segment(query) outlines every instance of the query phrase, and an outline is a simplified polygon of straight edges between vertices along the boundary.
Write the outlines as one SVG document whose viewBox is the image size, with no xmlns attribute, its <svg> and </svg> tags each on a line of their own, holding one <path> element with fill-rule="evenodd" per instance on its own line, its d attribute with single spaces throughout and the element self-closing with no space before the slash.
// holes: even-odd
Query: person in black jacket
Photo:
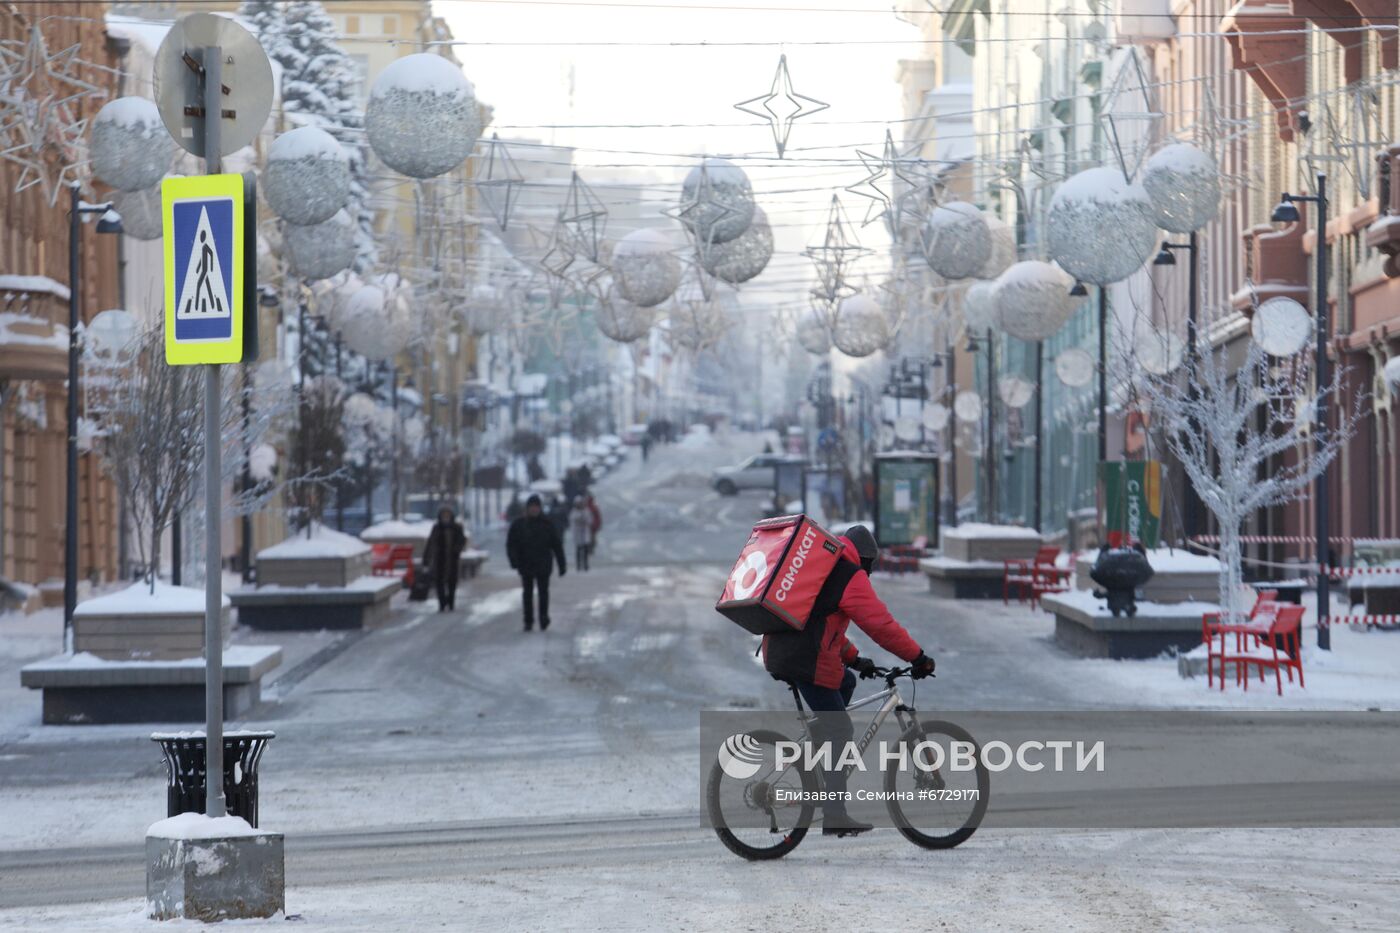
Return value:
<svg viewBox="0 0 1400 933">
<path fill-rule="evenodd" d="M 466 546 L 466 537 L 462 524 L 455 520 L 455 515 L 450 508 L 442 508 L 428 538 L 423 555 L 423 563 L 434 581 L 440 612 L 455 609 L 455 593 L 457 586 L 461 555 Z"/>
<path fill-rule="evenodd" d="M 549 580 L 556 561 L 561 578 L 566 574 L 566 565 L 561 537 L 552 521 L 543 514 L 539 495 L 531 495 L 527 500 L 524 515 L 514 521 L 508 532 L 506 547 L 509 565 L 521 575 L 522 584 L 524 631 L 532 631 L 534 624 L 534 590 L 538 588 L 540 629 L 545 631 L 549 626 Z"/>
</svg>

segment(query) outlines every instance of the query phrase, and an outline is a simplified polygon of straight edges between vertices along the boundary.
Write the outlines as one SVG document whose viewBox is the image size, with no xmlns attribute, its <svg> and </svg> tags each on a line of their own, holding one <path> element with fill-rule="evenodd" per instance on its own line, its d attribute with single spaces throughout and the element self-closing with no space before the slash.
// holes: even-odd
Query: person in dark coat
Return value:
<svg viewBox="0 0 1400 933">
<path fill-rule="evenodd" d="M 506 546 L 509 565 L 521 575 L 524 622 L 524 631 L 532 631 L 535 622 L 534 595 L 538 590 L 540 630 L 545 630 L 550 626 L 549 607 L 549 580 L 556 561 L 561 579 L 567 573 L 562 539 L 554 524 L 543 512 L 539 495 L 532 495 L 526 500 L 525 514 L 513 522 L 508 532 Z"/>
<path fill-rule="evenodd" d="M 466 546 L 466 536 L 462 524 L 456 521 L 453 511 L 447 508 L 442 508 L 428 538 L 423 555 L 423 563 L 434 581 L 440 612 L 455 609 L 455 595 L 460 565 L 460 557 Z"/>
</svg>

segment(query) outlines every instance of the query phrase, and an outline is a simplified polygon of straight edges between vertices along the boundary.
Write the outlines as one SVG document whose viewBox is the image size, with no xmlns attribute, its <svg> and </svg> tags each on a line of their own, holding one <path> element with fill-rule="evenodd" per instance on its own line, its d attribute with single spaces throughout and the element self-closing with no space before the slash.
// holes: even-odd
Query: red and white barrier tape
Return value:
<svg viewBox="0 0 1400 933">
<path fill-rule="evenodd" d="M 1330 616 L 1323 619 L 1320 623 L 1325 627 L 1336 625 L 1367 625 L 1371 624 L 1392 625 L 1400 624 L 1400 614 L 1382 614 L 1378 615 L 1362 615 Z"/>
<path fill-rule="evenodd" d="M 1373 567 L 1331 567 L 1322 565 L 1315 571 L 1330 576 L 1346 577 L 1360 575 L 1383 574 L 1394 574 L 1400 577 L 1400 567 L 1391 566 Z"/>
<path fill-rule="evenodd" d="M 1242 535 L 1236 540 L 1249 544 L 1315 544 L 1317 539 L 1315 536 L 1247 535 Z M 1334 543 L 1368 544 L 1373 543 L 1392 542 L 1396 539 L 1373 537 L 1339 537 L 1335 536 L 1328 539 Z M 1190 540 L 1206 544 L 1217 544 L 1221 542 L 1221 537 L 1216 535 L 1195 535 Z"/>
</svg>

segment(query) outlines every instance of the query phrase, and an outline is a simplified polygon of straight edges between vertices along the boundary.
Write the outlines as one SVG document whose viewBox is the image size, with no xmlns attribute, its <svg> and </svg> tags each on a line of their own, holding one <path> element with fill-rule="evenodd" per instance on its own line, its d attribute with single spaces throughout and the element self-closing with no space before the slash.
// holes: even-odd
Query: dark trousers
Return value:
<svg viewBox="0 0 1400 933">
<path fill-rule="evenodd" d="M 534 592 L 538 588 L 539 604 L 539 616 L 542 629 L 548 627 L 550 621 L 549 612 L 549 574 L 533 575 L 521 574 L 524 621 L 524 625 L 527 630 L 533 628 L 535 619 Z"/>
<path fill-rule="evenodd" d="M 847 669 L 840 687 L 835 689 L 819 686 L 809 681 L 793 681 L 803 701 L 811 711 L 818 714 L 811 730 L 813 740 L 819 743 L 831 743 L 832 761 L 839 760 L 847 742 L 852 741 L 854 734 L 853 725 L 846 709 L 856 687 L 857 677 L 854 671 Z M 825 771 L 825 790 L 833 792 L 845 792 L 848 778 L 844 770 Z M 823 802 L 823 812 L 826 817 L 847 812 L 844 801 Z"/>
<path fill-rule="evenodd" d="M 591 550 L 591 545 L 584 544 L 580 544 L 576 546 L 575 566 L 578 571 L 589 571 L 589 557 Z"/>
<path fill-rule="evenodd" d="M 436 594 L 440 609 L 455 609 L 455 594 L 457 586 L 457 577 L 442 573 L 436 573 L 434 577 Z"/>
</svg>

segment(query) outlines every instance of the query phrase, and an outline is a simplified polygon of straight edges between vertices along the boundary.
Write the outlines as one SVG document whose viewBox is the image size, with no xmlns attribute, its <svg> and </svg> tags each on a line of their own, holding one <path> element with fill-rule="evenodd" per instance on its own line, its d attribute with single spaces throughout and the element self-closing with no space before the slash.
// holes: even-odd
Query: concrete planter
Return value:
<svg viewBox="0 0 1400 933">
<path fill-rule="evenodd" d="M 87 613 L 76 612 L 73 619 L 74 650 L 108 660 L 175 660 L 203 656 L 205 643 L 204 613 L 125 614 Z M 229 644 L 231 624 L 231 610 L 226 605 L 221 612 L 222 640 L 225 645 Z"/>
<path fill-rule="evenodd" d="M 1211 601 L 1217 599 L 1219 582 L 1219 563 L 1213 558 L 1195 556 L 1185 559 L 1179 551 L 1174 558 L 1164 559 L 1154 550 L 1146 555 L 1155 573 L 1139 590 L 1142 600 L 1163 604 L 1174 604 L 1196 601 Z M 1092 590 L 1097 586 L 1089 577 L 1089 571 L 1097 557 L 1097 551 L 1079 555 L 1075 563 L 1075 589 Z"/>
<path fill-rule="evenodd" d="M 967 524 L 947 529 L 942 533 L 942 550 L 944 556 L 953 560 L 968 562 L 990 561 L 999 562 L 1006 560 L 1034 558 L 1038 549 L 1043 543 L 1042 536 L 1029 529 L 1013 526 L 995 526 L 979 524 Z"/>
<path fill-rule="evenodd" d="M 367 547 L 363 554 L 343 557 L 324 556 L 320 557 L 257 558 L 257 584 L 297 588 L 315 586 L 328 587 L 345 587 L 351 582 L 371 573 L 371 553 Z"/>
</svg>

